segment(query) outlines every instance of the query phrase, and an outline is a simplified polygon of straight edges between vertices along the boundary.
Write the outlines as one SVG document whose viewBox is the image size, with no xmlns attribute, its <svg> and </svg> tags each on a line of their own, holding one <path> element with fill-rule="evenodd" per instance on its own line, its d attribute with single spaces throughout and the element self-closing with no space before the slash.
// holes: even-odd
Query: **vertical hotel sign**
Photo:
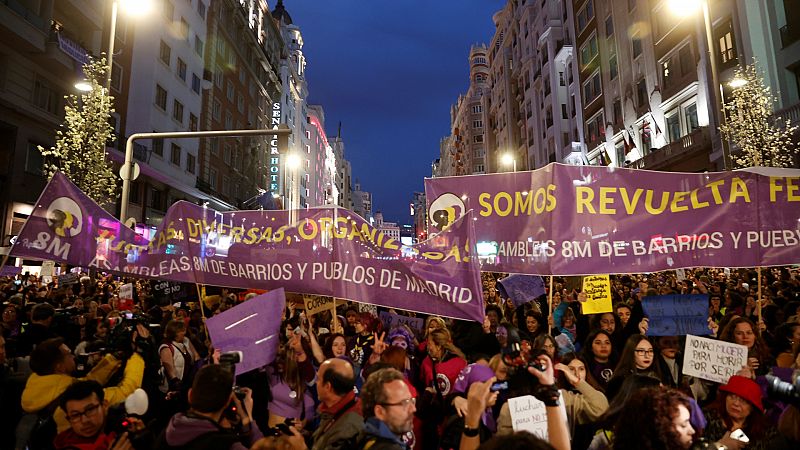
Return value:
<svg viewBox="0 0 800 450">
<path fill-rule="evenodd" d="M 280 192 L 280 163 L 279 140 L 278 135 L 271 135 L 269 143 L 269 186 L 270 186 L 269 190 L 274 193 Z M 281 102 L 273 102 L 272 107 L 272 112 L 270 124 L 271 128 L 274 130 L 278 129 L 281 121 Z"/>
</svg>

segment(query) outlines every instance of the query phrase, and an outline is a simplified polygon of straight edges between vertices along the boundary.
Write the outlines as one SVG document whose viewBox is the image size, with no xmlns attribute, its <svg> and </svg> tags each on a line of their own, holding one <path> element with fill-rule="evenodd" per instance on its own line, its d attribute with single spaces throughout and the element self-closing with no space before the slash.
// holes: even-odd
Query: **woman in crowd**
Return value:
<svg viewBox="0 0 800 450">
<path fill-rule="evenodd" d="M 438 437 L 441 433 L 440 425 L 443 420 L 446 408 L 445 397 L 450 393 L 459 373 L 467 364 L 464 354 L 453 345 L 450 333 L 447 329 L 436 329 L 429 333 L 427 339 L 427 355 L 421 364 L 419 389 L 421 401 L 417 409 L 418 415 L 423 422 L 422 443 L 424 448 L 434 448 L 438 443 Z"/>
<path fill-rule="evenodd" d="M 795 355 L 800 345 L 800 323 L 784 323 L 778 327 L 775 331 L 774 354 L 776 354 L 776 366 L 783 368 L 791 368 L 795 361 Z"/>
<path fill-rule="evenodd" d="M 285 423 L 287 419 L 293 419 L 296 427 L 301 428 L 314 417 L 314 401 L 308 388 L 315 378 L 315 373 L 310 345 L 300 332 L 296 332 L 291 336 L 286 344 L 282 346 L 273 364 L 267 366 L 267 371 L 271 393 L 271 399 L 268 404 L 269 415 L 268 426 L 273 427 L 280 423 Z"/>
<path fill-rule="evenodd" d="M 617 364 L 617 358 L 612 346 L 611 336 L 608 332 L 598 329 L 591 332 L 588 337 L 584 346 L 582 355 L 587 364 L 588 373 L 587 380 L 596 388 L 604 392 L 608 386 L 608 384 L 614 374 L 614 370 Z"/>
<path fill-rule="evenodd" d="M 532 342 L 541 335 L 547 333 L 547 326 L 541 313 L 533 309 L 525 312 L 524 330 L 524 334 L 526 334 L 528 339 Z"/>
<path fill-rule="evenodd" d="M 609 449 L 614 435 L 614 428 L 619 418 L 623 415 L 627 413 L 627 402 L 633 395 L 643 389 L 656 387 L 660 387 L 660 380 L 644 375 L 632 375 L 625 380 L 616 396 L 609 404 L 608 408 L 605 413 L 595 424 L 596 432 L 587 450 L 598 450 Z"/>
<path fill-rule="evenodd" d="M 615 427 L 612 442 L 613 450 L 688 450 L 693 444 L 695 431 L 690 421 L 690 400 L 682 393 L 674 389 L 656 387 L 642 390 L 635 393 L 627 403 L 626 413 L 620 415 Z"/>
<path fill-rule="evenodd" d="M 422 338 L 419 343 L 417 351 L 421 358 L 426 355 L 427 341 L 428 337 L 433 330 L 440 329 L 445 329 L 446 325 L 445 321 L 441 317 L 435 316 L 429 316 L 425 322 L 424 332 Z"/>
<path fill-rule="evenodd" d="M 559 333 L 567 335 L 570 341 L 574 344 L 576 341 L 578 333 L 575 314 L 571 308 L 569 308 L 569 302 L 561 301 L 559 296 L 559 305 L 554 309 L 552 318 L 553 326 Z M 553 296 L 553 304 L 555 307 L 556 301 L 556 293 Z"/>
<path fill-rule="evenodd" d="M 162 392 L 175 392 L 186 393 L 191 385 L 195 363 L 200 360 L 200 356 L 186 336 L 186 325 L 184 321 L 175 319 L 169 322 L 165 329 L 163 343 L 159 346 L 158 351 L 168 386 L 162 386 Z M 98 330 L 102 329 L 98 323 Z"/>
<path fill-rule="evenodd" d="M 550 358 L 554 363 L 554 364 L 558 362 L 558 345 L 555 338 L 550 335 L 546 334 L 542 334 L 537 337 L 532 343 L 532 348 L 535 350 L 543 350 Z"/>
<path fill-rule="evenodd" d="M 21 323 L 18 319 L 18 314 L 17 307 L 12 304 L 6 304 L 2 311 L 2 322 L 0 322 L 0 327 L 2 330 L 2 336 L 7 340 L 10 338 L 15 338 L 21 333 Z"/>
<path fill-rule="evenodd" d="M 747 366 L 749 370 L 751 379 L 759 375 L 765 375 L 772 365 L 772 359 L 768 348 L 762 337 L 759 336 L 754 323 L 748 319 L 743 317 L 733 317 L 722 330 L 719 339 L 723 341 L 744 345 L 748 350 L 748 357 Z"/>
<path fill-rule="evenodd" d="M 742 376 L 734 375 L 729 379 L 728 383 L 719 388 L 719 394 L 715 402 L 703 410 L 708 423 L 705 432 L 705 437 L 713 441 L 718 441 L 732 450 L 743 448 L 758 450 L 770 448 L 770 443 L 777 438 L 777 431 L 774 425 L 770 423 L 764 413 L 761 391 L 757 383 L 750 379 Z M 731 433 L 737 430 L 742 430 L 749 440 L 749 444 L 745 446 L 738 440 L 731 438 Z"/>
<path fill-rule="evenodd" d="M 607 396 L 612 400 L 625 378 L 632 374 L 645 375 L 661 379 L 660 370 L 658 364 L 654 364 L 655 358 L 655 352 L 654 347 L 648 338 L 640 334 L 637 334 L 632 336 L 627 340 L 618 364 L 614 370 L 614 374 L 608 385 L 606 392 Z"/>
<path fill-rule="evenodd" d="M 369 359 L 375 339 L 374 334 L 377 330 L 380 323 L 370 312 L 361 312 L 357 317 L 354 325 L 356 333 L 350 344 L 349 354 L 357 374 Z"/>
<path fill-rule="evenodd" d="M 609 405 L 606 396 L 586 382 L 586 364 L 576 353 L 572 352 L 564 355 L 561 359 L 561 363 L 555 364 L 555 369 L 562 374 L 558 378 L 571 432 L 573 448 L 586 448 L 592 439 L 591 425 L 598 420 L 606 411 Z"/>
</svg>

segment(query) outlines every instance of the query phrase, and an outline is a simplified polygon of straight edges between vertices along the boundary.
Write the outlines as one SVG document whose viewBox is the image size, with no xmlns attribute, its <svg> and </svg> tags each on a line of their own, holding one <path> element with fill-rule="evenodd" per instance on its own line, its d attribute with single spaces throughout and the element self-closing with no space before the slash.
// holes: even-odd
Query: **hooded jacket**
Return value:
<svg viewBox="0 0 800 450">
<path fill-rule="evenodd" d="M 321 417 L 321 421 L 313 436 L 314 440 L 312 450 L 347 448 L 351 440 L 358 436 L 364 427 L 364 420 L 361 413 L 361 401 L 355 397 L 355 392 L 351 391 L 343 397 L 336 404 L 329 408 L 322 404 L 319 409 Z"/>
<path fill-rule="evenodd" d="M 232 442 L 228 448 L 231 450 L 245 450 L 255 442 L 264 437 L 255 422 L 251 421 L 251 431 L 248 436 L 249 440 L 247 447 L 238 441 L 233 433 L 221 428 L 218 424 L 207 418 L 201 417 L 191 416 L 181 413 L 179 413 L 171 418 L 160 440 L 161 444 L 166 443 L 167 448 L 181 448 L 193 442 L 198 438 L 206 435 L 223 436 L 229 434 L 228 441 Z M 216 447 L 220 450 L 225 450 L 224 448 Z M 157 448 L 164 448 L 162 445 Z"/>
<path fill-rule="evenodd" d="M 119 367 L 121 363 L 111 355 L 107 355 L 104 359 L 100 361 L 86 377 L 81 379 L 64 374 L 38 375 L 34 373 L 30 375 L 22 395 L 21 403 L 23 410 L 29 413 L 35 413 L 55 403 L 68 386 L 78 381 L 85 380 L 95 380 L 104 386 Z M 104 399 L 111 405 L 124 401 L 128 395 L 141 386 L 144 369 L 144 360 L 137 354 L 133 354 L 128 360 L 124 372 L 123 378 L 117 386 L 104 388 Z M 55 410 L 54 417 L 59 433 L 71 427 L 63 411 L 60 407 Z"/>
</svg>

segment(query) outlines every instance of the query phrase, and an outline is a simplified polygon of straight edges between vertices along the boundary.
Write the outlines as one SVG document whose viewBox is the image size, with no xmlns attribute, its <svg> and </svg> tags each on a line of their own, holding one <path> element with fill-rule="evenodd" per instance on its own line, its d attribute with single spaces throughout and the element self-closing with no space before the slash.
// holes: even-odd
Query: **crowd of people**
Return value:
<svg viewBox="0 0 800 450">
<path fill-rule="evenodd" d="M 416 330 L 405 321 L 380 321 L 377 308 L 345 302 L 333 310 L 306 316 L 302 303 L 286 302 L 276 360 L 266 366 L 235 376 L 236 355 L 219 352 L 209 339 L 203 320 L 257 295 L 225 288 L 182 298 L 153 289 L 149 280 L 122 280 L 107 274 L 84 274 L 77 283 L 64 286 L 26 274 L 0 278 L 0 403 L 0 449 L 344 449 L 615 449 L 800 449 L 800 396 L 795 381 L 800 368 L 800 271 L 796 266 L 753 270 L 700 269 L 649 274 L 611 276 L 613 312 L 585 315 L 580 307 L 585 297 L 569 279 L 554 277 L 552 292 L 525 303 L 504 296 L 499 274 L 482 273 L 486 318 L 483 324 L 391 310 L 386 313 L 413 317 L 425 325 Z M 748 362 L 724 384 L 685 375 L 682 369 L 685 336 L 651 336 L 642 298 L 667 294 L 701 294 L 708 300 L 708 337 L 746 346 Z M 518 431 L 510 399 L 531 395 L 544 404 L 546 435 Z M 120 302 L 119 289 L 124 282 L 135 283 L 135 303 Z M 767 393 L 773 376 L 784 382 L 782 394 Z"/>
</svg>

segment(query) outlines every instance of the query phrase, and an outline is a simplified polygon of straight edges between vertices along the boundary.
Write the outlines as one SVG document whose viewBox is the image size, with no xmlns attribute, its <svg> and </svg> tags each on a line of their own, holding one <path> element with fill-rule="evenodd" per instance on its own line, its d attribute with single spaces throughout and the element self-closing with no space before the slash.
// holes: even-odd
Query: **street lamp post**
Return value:
<svg viewBox="0 0 800 450">
<path fill-rule="evenodd" d="M 716 117 L 718 127 L 725 123 L 725 117 L 722 98 L 722 86 L 720 82 L 717 63 L 717 56 L 715 49 L 710 15 L 709 0 L 670 0 L 670 6 L 674 13 L 684 16 L 691 14 L 697 9 L 698 3 L 702 11 L 704 28 L 708 55 L 708 62 L 710 66 L 711 80 L 713 88 L 708 90 L 709 94 L 713 96 L 715 108 L 714 115 Z M 718 128 L 716 132 L 720 137 L 720 141 L 722 145 L 723 161 L 724 170 L 730 170 L 729 161 L 729 149 L 726 141 Z"/>
<path fill-rule="evenodd" d="M 108 50 L 107 63 L 106 83 L 105 86 L 110 96 L 111 83 L 112 79 L 113 61 L 115 42 L 116 24 L 119 4 L 119 0 L 112 0 L 112 7 L 110 27 Z"/>
<path fill-rule="evenodd" d="M 132 160 L 133 158 L 133 149 L 134 141 L 144 139 L 185 138 L 221 137 L 259 136 L 274 135 L 287 137 L 292 133 L 286 124 L 282 124 L 276 129 L 242 130 L 208 131 L 186 132 L 138 133 L 130 135 L 127 139 L 125 150 L 125 159 L 120 173 L 123 181 L 122 186 L 122 192 L 120 212 L 120 221 L 124 223 L 127 219 L 129 202 L 130 184 L 133 178 L 134 165 Z"/>
</svg>

